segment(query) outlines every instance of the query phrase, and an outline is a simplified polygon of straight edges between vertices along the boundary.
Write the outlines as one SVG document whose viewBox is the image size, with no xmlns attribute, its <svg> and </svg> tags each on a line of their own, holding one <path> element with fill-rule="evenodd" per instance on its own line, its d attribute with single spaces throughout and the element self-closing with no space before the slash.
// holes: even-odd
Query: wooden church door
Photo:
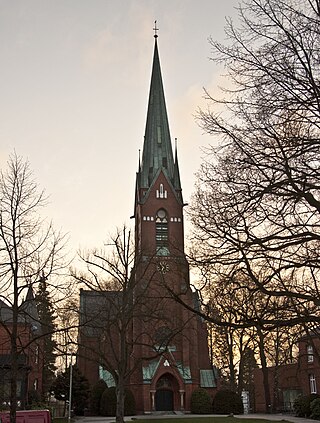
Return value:
<svg viewBox="0 0 320 423">
<path fill-rule="evenodd" d="M 172 376 L 167 374 L 162 376 L 158 381 L 156 385 L 156 389 L 155 402 L 156 411 L 174 411 L 174 397 Z"/>
<path fill-rule="evenodd" d="M 173 411 L 173 390 L 162 389 L 156 391 L 155 402 L 156 407 L 156 411 Z"/>
</svg>

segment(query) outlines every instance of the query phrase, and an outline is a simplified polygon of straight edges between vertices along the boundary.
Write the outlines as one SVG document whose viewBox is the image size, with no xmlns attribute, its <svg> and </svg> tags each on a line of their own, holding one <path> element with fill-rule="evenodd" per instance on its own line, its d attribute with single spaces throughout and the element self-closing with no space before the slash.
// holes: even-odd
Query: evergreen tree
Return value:
<svg viewBox="0 0 320 423">
<path fill-rule="evenodd" d="M 43 275 L 40 280 L 36 298 L 37 307 L 43 335 L 42 346 L 42 354 L 43 364 L 42 369 L 43 391 L 43 395 L 46 396 L 49 392 L 49 390 L 54 379 L 55 371 L 55 362 L 56 358 L 55 351 L 57 344 L 53 337 L 53 334 L 56 326 L 55 323 L 55 317 L 51 299 L 47 287 L 47 280 Z"/>
<path fill-rule="evenodd" d="M 76 415 L 82 415 L 84 411 L 87 406 L 89 395 L 89 385 L 88 381 L 82 374 L 76 365 L 72 365 L 72 400 L 71 404 L 74 411 Z M 58 374 L 51 387 L 51 390 L 54 395 L 56 399 L 65 401 L 69 400 L 70 376 L 70 365 L 65 371 Z"/>
</svg>

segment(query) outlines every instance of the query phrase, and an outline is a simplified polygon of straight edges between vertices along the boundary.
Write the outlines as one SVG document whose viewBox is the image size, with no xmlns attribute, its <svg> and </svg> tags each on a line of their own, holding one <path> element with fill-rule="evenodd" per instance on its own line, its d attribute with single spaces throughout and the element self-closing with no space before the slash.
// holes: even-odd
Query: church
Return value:
<svg viewBox="0 0 320 423">
<path fill-rule="evenodd" d="M 206 388 L 212 397 L 217 387 L 217 377 L 209 358 L 207 332 L 205 322 L 190 310 L 199 307 L 198 296 L 190 289 L 189 268 L 184 249 L 184 224 L 183 211 L 184 205 L 176 145 L 172 148 L 158 49 L 158 37 L 155 33 L 152 71 L 143 148 L 136 176 L 134 213 L 135 225 L 135 249 L 138 258 L 134 268 L 134 288 L 132 302 L 140 302 L 139 312 L 135 312 L 128 327 L 128 336 L 132 341 L 128 366 L 133 370 L 127 373 L 126 385 L 131 391 L 135 399 L 137 413 L 170 412 L 190 412 L 192 392 L 199 388 Z M 88 317 L 82 324 L 79 336 L 80 342 L 78 364 L 81 371 L 88 379 L 91 386 L 99 379 L 104 379 L 109 387 L 113 385 L 112 371 L 94 360 L 85 359 L 81 352 L 90 344 L 93 350 L 97 349 L 96 344 L 105 338 L 97 330 L 97 319 L 91 318 L 91 331 Z M 102 306 L 101 298 L 103 294 L 81 289 L 80 296 L 80 316 L 103 307 L 105 312 L 113 307 Z M 105 350 L 120 342 L 119 334 L 114 331 Z M 111 292 L 104 297 L 111 299 L 122 294 Z"/>
</svg>

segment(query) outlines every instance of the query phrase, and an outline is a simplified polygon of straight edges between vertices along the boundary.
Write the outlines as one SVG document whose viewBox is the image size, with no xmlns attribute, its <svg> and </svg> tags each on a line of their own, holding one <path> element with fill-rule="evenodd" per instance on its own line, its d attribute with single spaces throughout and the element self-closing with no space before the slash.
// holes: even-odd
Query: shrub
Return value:
<svg viewBox="0 0 320 423">
<path fill-rule="evenodd" d="M 116 392 L 115 387 L 111 387 L 106 389 L 103 393 L 101 397 L 100 408 L 100 414 L 103 416 L 115 416 L 116 412 Z M 125 388 L 124 415 L 135 415 L 135 402 L 134 397 L 131 391 Z"/>
<path fill-rule="evenodd" d="M 312 419 L 315 419 L 320 420 L 320 398 L 315 398 L 317 399 L 312 400 L 310 404 L 311 416 Z"/>
<path fill-rule="evenodd" d="M 27 408 L 33 409 L 33 407 L 38 406 L 36 405 L 41 404 L 41 396 L 39 392 L 33 389 L 34 390 L 29 391 L 28 394 L 28 404 Z"/>
<path fill-rule="evenodd" d="M 310 405 L 312 401 L 318 398 L 320 398 L 319 395 L 315 394 L 309 394 L 311 395 L 299 396 L 294 402 L 294 408 L 296 416 L 301 417 L 310 417 L 311 413 L 311 410 Z"/>
<path fill-rule="evenodd" d="M 295 399 L 293 407 L 295 412 L 296 416 L 301 417 L 306 417 L 311 414 L 310 413 L 310 411 L 308 414 L 308 409 L 309 405 L 308 396 L 299 396 L 299 397 Z"/>
<path fill-rule="evenodd" d="M 125 392 L 125 412 L 124 414 L 128 416 L 129 415 L 134 415 L 136 412 L 135 399 L 132 393 L 129 389 L 126 389 Z"/>
<path fill-rule="evenodd" d="M 100 415 L 105 416 L 115 416 L 116 412 L 116 394 L 114 386 L 109 388 L 105 389 L 101 397 L 100 408 Z"/>
<path fill-rule="evenodd" d="M 217 414 L 243 414 L 243 405 L 241 397 L 236 393 L 232 391 L 226 390 L 222 390 L 217 392 L 214 398 L 213 403 L 213 412 Z"/>
<path fill-rule="evenodd" d="M 193 391 L 191 397 L 191 413 L 196 414 L 208 414 L 212 413 L 212 400 L 210 396 L 206 390 L 201 388 L 200 388 Z"/>
<path fill-rule="evenodd" d="M 107 385 L 104 380 L 100 379 L 92 388 L 90 394 L 90 411 L 95 415 L 99 415 L 100 413 L 100 405 L 101 399 L 103 392 L 107 389 Z"/>
</svg>

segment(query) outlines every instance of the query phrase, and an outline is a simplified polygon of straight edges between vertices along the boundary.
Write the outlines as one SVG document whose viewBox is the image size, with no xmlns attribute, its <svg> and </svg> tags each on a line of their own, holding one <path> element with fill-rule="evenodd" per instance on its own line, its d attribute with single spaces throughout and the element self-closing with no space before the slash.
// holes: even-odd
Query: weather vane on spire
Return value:
<svg viewBox="0 0 320 423">
<path fill-rule="evenodd" d="M 157 20 L 155 20 L 154 23 L 154 29 L 153 27 L 154 33 L 154 38 L 158 38 L 157 31 L 159 31 L 159 29 L 157 27 Z"/>
</svg>

